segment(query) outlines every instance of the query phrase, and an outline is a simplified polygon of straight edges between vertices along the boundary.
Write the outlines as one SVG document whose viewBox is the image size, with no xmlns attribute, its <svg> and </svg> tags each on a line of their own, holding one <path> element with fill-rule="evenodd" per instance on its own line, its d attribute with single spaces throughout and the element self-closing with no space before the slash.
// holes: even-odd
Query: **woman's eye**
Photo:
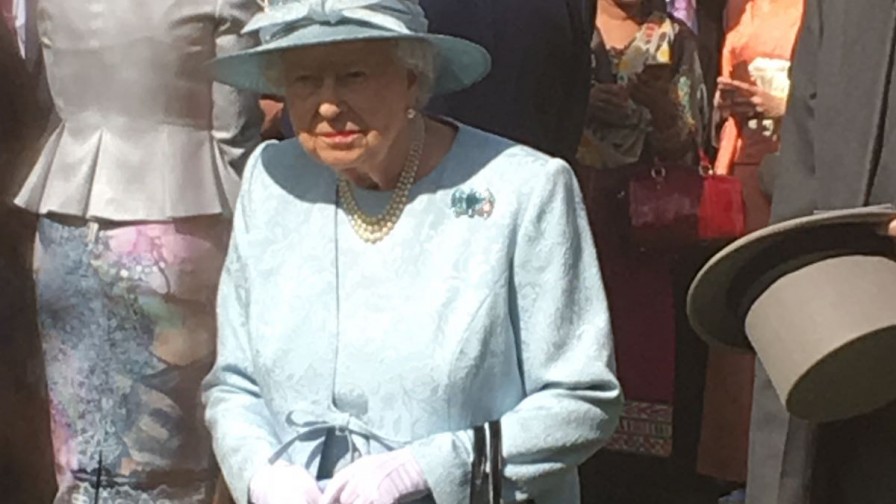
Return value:
<svg viewBox="0 0 896 504">
<path fill-rule="evenodd" d="M 304 84 L 311 83 L 314 81 L 314 77 L 311 75 L 299 75 L 294 78 L 294 82 L 300 84 Z"/>
<path fill-rule="evenodd" d="M 355 70 L 357 71 L 352 71 L 345 74 L 345 75 L 348 79 L 355 80 L 359 80 L 364 78 L 368 75 L 367 74 L 366 72 L 359 70 Z"/>
</svg>

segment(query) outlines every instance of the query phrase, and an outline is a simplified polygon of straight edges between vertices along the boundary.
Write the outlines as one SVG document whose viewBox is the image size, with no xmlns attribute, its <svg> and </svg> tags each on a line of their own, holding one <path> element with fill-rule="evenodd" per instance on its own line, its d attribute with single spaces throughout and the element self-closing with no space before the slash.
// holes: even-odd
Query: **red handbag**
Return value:
<svg viewBox="0 0 896 504">
<path fill-rule="evenodd" d="M 672 249 L 685 247 L 704 241 L 735 238 L 744 234 L 745 216 L 741 182 L 735 177 L 715 174 L 703 155 L 700 168 L 683 165 L 655 165 L 649 169 L 638 169 L 628 183 L 628 206 L 631 229 L 631 238 L 634 244 L 647 249 Z"/>
<path fill-rule="evenodd" d="M 701 172 L 704 176 L 703 190 L 698 220 L 699 226 L 698 234 L 702 240 L 729 240 L 745 235 L 746 211 L 742 183 L 738 177 L 716 174 L 708 157 L 701 150 L 700 154 Z"/>
</svg>

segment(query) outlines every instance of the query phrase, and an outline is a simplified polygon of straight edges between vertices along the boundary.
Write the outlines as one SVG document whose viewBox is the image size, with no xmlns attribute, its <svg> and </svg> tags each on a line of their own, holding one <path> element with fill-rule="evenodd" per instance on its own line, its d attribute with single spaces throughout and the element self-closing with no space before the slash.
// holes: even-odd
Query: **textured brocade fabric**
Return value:
<svg viewBox="0 0 896 504">
<path fill-rule="evenodd" d="M 59 489 L 56 504 L 132 504 L 210 504 L 216 475 L 208 433 L 203 425 L 198 386 L 213 362 L 215 339 L 214 299 L 230 226 L 224 219 L 211 217 L 177 221 L 100 228 L 92 238 L 87 227 L 42 218 L 39 224 L 35 260 L 40 329 L 47 371 L 55 462 Z"/>
<path fill-rule="evenodd" d="M 362 455 L 408 446 L 421 466 L 433 493 L 419 503 L 466 504 L 468 500 L 473 425 L 501 418 L 506 459 L 505 495 L 508 500 L 534 498 L 541 504 L 579 503 L 577 467 L 606 441 L 615 427 L 622 397 L 615 377 L 611 333 L 598 265 L 579 192 L 570 168 L 562 161 L 461 125 L 453 148 L 435 171 L 414 185 L 407 208 L 392 233 L 379 244 L 360 241 L 336 201 L 336 178 L 329 169 L 313 162 L 294 141 L 263 144 L 251 158 L 235 216 L 234 235 L 220 286 L 218 359 L 204 386 L 207 417 L 220 463 L 236 501 L 245 504 L 249 479 L 287 440 L 296 440 L 282 457 L 324 480 L 351 460 L 350 445 Z M 494 204 L 490 216 L 454 213 L 455 191 L 492 193 Z M 385 206 L 389 194 L 354 189 L 361 208 L 374 214 Z M 337 431 L 351 435 L 350 444 Z M 321 422 L 334 428 L 315 429 Z"/>
<path fill-rule="evenodd" d="M 246 158 L 257 143 L 261 117 L 254 95 L 213 82 L 204 65 L 209 59 L 253 45 L 253 38 L 240 36 L 241 28 L 261 6 L 254 0 L 158 0 L 139 2 L 122 2 L 110 0 L 40 0 L 36 14 L 51 93 L 60 122 L 47 140 L 31 173 L 16 197 L 16 204 L 38 214 L 52 213 L 119 221 L 158 221 L 197 215 L 230 214 L 238 192 L 239 176 Z"/>
</svg>

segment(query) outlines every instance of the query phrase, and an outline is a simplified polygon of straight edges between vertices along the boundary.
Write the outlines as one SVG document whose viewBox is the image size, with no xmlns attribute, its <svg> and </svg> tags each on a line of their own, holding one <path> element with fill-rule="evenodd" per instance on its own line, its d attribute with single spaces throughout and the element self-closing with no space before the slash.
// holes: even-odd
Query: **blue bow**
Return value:
<svg viewBox="0 0 896 504">
<path fill-rule="evenodd" d="M 336 435 L 344 436 L 348 442 L 349 448 L 350 460 L 354 462 L 356 454 L 361 454 L 355 443 L 354 436 L 360 437 L 368 441 L 372 440 L 391 449 L 406 446 L 408 442 L 389 438 L 379 435 L 362 421 L 353 415 L 342 412 L 331 406 L 323 411 L 313 410 L 303 405 L 289 413 L 286 418 L 286 424 L 291 428 L 297 431 L 296 435 L 288 441 L 270 457 L 269 463 L 273 463 L 284 455 L 292 445 L 299 441 L 306 441 L 317 440 L 317 445 L 311 451 L 311 458 L 320 453 L 328 430 L 333 429 Z M 305 467 L 310 467 L 312 460 L 308 460 Z M 305 420 L 296 420 L 297 416 Z"/>
<path fill-rule="evenodd" d="M 287 32 L 318 24 L 336 24 L 347 22 L 376 26 L 397 33 L 404 34 L 425 33 L 429 27 L 424 13 L 416 0 L 273 0 L 267 7 L 265 11 L 258 14 L 249 21 L 243 31 L 245 33 L 260 31 L 264 42 L 268 42 Z"/>
</svg>

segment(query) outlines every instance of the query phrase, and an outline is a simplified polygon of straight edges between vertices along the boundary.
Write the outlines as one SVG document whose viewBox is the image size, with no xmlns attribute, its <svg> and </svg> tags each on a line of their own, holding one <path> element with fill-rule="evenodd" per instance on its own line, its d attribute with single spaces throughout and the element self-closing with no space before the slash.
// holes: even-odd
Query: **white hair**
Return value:
<svg viewBox="0 0 896 504">
<path fill-rule="evenodd" d="M 405 39 L 396 41 L 395 45 L 394 54 L 398 63 L 416 75 L 418 82 L 419 95 L 415 106 L 420 109 L 425 106 L 431 96 L 436 76 L 436 59 L 437 55 L 435 47 L 429 41 L 421 40 Z"/>
</svg>

